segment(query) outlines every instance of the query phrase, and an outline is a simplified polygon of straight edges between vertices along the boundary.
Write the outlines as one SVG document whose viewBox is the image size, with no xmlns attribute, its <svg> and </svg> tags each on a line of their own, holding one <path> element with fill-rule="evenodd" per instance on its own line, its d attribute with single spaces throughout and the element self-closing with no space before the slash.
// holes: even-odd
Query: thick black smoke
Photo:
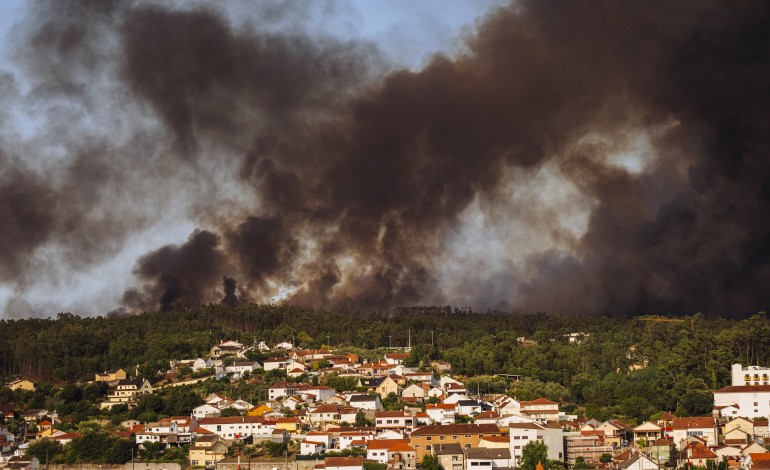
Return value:
<svg viewBox="0 0 770 470">
<path fill-rule="evenodd" d="M 457 303 L 565 313 L 704 313 L 734 315 L 768 308 L 770 270 L 770 5 L 760 1 L 607 2 L 527 0 L 493 11 L 466 39 L 465 48 L 454 57 L 435 56 L 421 71 L 389 70 L 373 45 L 311 37 L 298 28 L 277 31 L 257 22 L 250 27 L 240 27 L 212 8 L 177 10 L 165 5 L 78 3 L 45 16 L 29 47 L 48 53 L 58 44 L 71 78 L 43 81 L 81 104 L 94 97 L 77 81 L 108 68 L 106 83 L 118 103 L 132 102 L 128 133 L 152 151 L 136 152 L 129 146 L 105 146 L 94 167 L 115 160 L 98 178 L 70 177 L 87 184 L 74 190 L 100 202 L 109 195 L 93 182 L 128 189 L 118 176 L 179 190 L 194 202 L 187 216 L 201 226 L 184 245 L 162 247 L 139 258 L 134 273 L 144 285 L 127 291 L 122 304 L 133 309 L 164 309 L 209 302 L 237 303 L 239 297 L 263 301 L 279 295 L 312 307 L 363 311 L 419 303 Z M 19 271 L 22 258 L 55 238 L 66 237 L 65 249 L 84 250 L 79 224 L 91 220 L 81 214 L 87 198 L 59 198 L 67 184 L 47 189 L 45 177 L 18 168 L 1 174 L 0 216 L 10 221 L 9 238 L 1 243 L 0 276 Z M 459 257 L 450 241 L 471 211 L 483 213 L 486 222 L 476 227 L 480 244 L 492 230 L 503 240 L 493 266 Z M 547 170 L 554 185 L 573 188 L 576 200 L 554 206 L 548 188 L 525 204 L 516 198 L 524 192 L 537 193 L 533 177 Z M 135 228 L 125 226 L 85 245 L 117 247 Z M 152 212 L 167 192 L 153 198 L 121 188 Z M 583 212 L 586 229 L 566 233 L 564 220 Z M 532 245 L 508 245 L 506 235 L 529 230 Z M 136 204 L 117 204 L 143 224 Z M 50 70 L 41 59 L 30 68 L 42 76 Z M 32 193 L 36 199 L 21 211 L 17 201 Z M 271 12 L 280 18 L 292 15 L 291 5 Z M 634 152 L 635 166 L 622 165 L 621 156 Z"/>
</svg>

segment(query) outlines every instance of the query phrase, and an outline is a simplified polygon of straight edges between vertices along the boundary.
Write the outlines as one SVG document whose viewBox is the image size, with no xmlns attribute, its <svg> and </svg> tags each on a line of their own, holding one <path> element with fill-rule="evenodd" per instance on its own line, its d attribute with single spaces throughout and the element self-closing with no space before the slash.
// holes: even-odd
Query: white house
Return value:
<svg viewBox="0 0 770 470">
<path fill-rule="evenodd" d="M 766 418 L 770 413 L 770 385 L 735 385 L 722 388 L 714 392 L 714 404 L 715 408 L 733 406 L 738 409 L 737 415 L 751 419 L 756 418 Z"/>
<path fill-rule="evenodd" d="M 627 460 L 618 464 L 618 467 L 623 470 L 658 470 L 659 466 L 651 460 L 643 455 L 638 453 L 631 457 Z"/>
<path fill-rule="evenodd" d="M 716 425 L 715 418 L 711 417 L 691 417 L 687 418 L 674 418 L 672 424 L 672 439 L 677 448 L 681 450 L 686 439 L 690 436 L 695 436 L 700 438 L 705 442 L 707 446 L 713 446 L 717 445 L 716 432 Z"/>
<path fill-rule="evenodd" d="M 263 367 L 256 361 L 237 361 L 228 366 L 225 367 L 225 373 L 232 374 L 237 377 L 243 377 L 246 372 L 250 374 L 257 370 Z"/>
<path fill-rule="evenodd" d="M 372 410 L 377 411 L 382 409 L 382 404 L 379 395 L 365 394 L 357 394 L 351 396 L 349 400 L 350 406 L 354 407 L 358 409 Z"/>
</svg>

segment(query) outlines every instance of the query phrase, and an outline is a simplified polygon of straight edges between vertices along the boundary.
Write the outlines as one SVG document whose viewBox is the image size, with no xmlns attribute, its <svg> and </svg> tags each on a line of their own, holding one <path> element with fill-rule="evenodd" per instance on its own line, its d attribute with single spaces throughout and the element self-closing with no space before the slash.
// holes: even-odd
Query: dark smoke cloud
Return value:
<svg viewBox="0 0 770 470">
<path fill-rule="evenodd" d="M 310 36 L 297 24 L 280 31 L 258 21 L 244 27 L 212 7 L 180 9 L 154 4 L 71 2 L 33 22 L 28 47 L 43 54 L 28 61 L 43 96 L 64 96 L 85 115 L 104 96 L 128 109 L 121 140 L 142 145 L 108 145 L 106 138 L 69 137 L 73 158 L 63 182 L 49 190 L 46 177 L 16 165 L 0 178 L 0 215 L 11 222 L 0 274 L 17 271 L 24 256 L 55 240 L 72 253 L 100 253 L 89 262 L 112 255 L 136 228 L 125 224 L 89 238 L 79 226 L 112 228 L 118 216 L 98 218 L 82 208 L 107 206 L 115 187 L 127 202 L 113 205 L 140 227 L 167 217 L 193 220 L 199 227 L 184 244 L 165 246 L 140 257 L 133 272 L 142 285 L 125 293 L 122 304 L 131 310 L 172 308 L 211 302 L 266 301 L 277 295 L 314 308 L 367 311 L 419 303 L 459 303 L 531 311 L 594 313 L 704 313 L 734 315 L 767 308 L 770 295 L 764 287 L 770 280 L 770 161 L 768 157 L 770 8 L 766 3 L 703 1 L 627 3 L 524 1 L 493 11 L 466 39 L 465 48 L 453 57 L 436 56 L 419 71 L 391 70 L 373 45 Z M 188 212 L 148 216 L 167 199 L 188 201 Z M 298 4 L 270 4 L 269 21 L 290 17 Z M 63 63 L 61 78 L 51 79 L 50 56 Z M 470 255 L 463 255 L 452 242 L 462 230 Z M 29 193 L 40 199 L 24 211 L 16 206 Z M 88 90 L 87 79 L 103 84 L 104 95 Z M 563 188 L 574 200 L 553 202 Z M 146 191 L 159 185 L 169 189 L 152 196 Z M 586 227 L 567 221 L 577 212 Z M 622 164 L 626 154 L 634 154 L 634 166 Z"/>
</svg>

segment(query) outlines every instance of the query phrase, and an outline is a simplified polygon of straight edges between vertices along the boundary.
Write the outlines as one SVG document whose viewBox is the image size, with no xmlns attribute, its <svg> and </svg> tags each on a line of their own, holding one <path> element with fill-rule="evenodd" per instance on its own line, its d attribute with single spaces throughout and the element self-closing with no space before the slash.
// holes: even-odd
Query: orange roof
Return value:
<svg viewBox="0 0 770 470">
<path fill-rule="evenodd" d="M 416 450 L 409 445 L 410 444 L 404 443 L 398 443 L 388 449 L 388 451 L 395 452 L 412 451 Z"/>
<path fill-rule="evenodd" d="M 752 461 L 765 460 L 770 461 L 770 453 L 765 452 L 767 453 L 751 453 L 749 454 L 752 460 Z"/>
<path fill-rule="evenodd" d="M 481 439 L 484 440 L 491 442 L 504 443 L 510 442 L 510 436 L 482 436 Z"/>
<path fill-rule="evenodd" d="M 408 444 L 409 440 L 407 439 L 376 439 L 368 442 L 368 449 L 389 449 L 398 444 Z"/>
</svg>

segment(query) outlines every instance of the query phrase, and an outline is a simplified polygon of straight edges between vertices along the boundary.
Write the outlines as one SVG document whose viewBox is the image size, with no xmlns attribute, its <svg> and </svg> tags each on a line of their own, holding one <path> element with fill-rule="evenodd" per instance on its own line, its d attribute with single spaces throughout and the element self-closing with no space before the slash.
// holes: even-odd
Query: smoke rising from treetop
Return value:
<svg viewBox="0 0 770 470">
<path fill-rule="evenodd" d="M 41 131 L 22 146 L 3 134 L 0 177 L 0 215 L 5 225 L 0 247 L 0 279 L 21 294 L 47 267 L 44 252 L 68 269 L 85 269 L 115 257 L 134 236 L 156 223 L 190 220 L 198 227 L 185 242 L 154 248 L 135 261 L 136 285 L 127 287 L 120 302 L 126 310 L 161 309 L 211 302 L 266 301 L 278 294 L 315 308 L 367 311 L 414 304 L 441 303 L 567 313 L 692 313 L 735 315 L 768 308 L 770 272 L 770 93 L 770 6 L 763 2 L 698 1 L 629 3 L 520 1 L 490 13 L 454 57 L 436 56 L 420 71 L 393 70 L 372 44 L 309 36 L 298 26 L 276 30 L 264 24 L 237 25 L 212 6 L 179 10 L 165 4 L 75 1 L 46 3 L 21 29 L 20 64 L 35 81 L 27 94 L 9 73 L 0 77 L 1 100 L 46 111 Z M 261 12 L 271 22 L 294 15 L 304 6 L 288 3 Z M 63 157 L 48 157 L 52 144 Z"/>
</svg>

